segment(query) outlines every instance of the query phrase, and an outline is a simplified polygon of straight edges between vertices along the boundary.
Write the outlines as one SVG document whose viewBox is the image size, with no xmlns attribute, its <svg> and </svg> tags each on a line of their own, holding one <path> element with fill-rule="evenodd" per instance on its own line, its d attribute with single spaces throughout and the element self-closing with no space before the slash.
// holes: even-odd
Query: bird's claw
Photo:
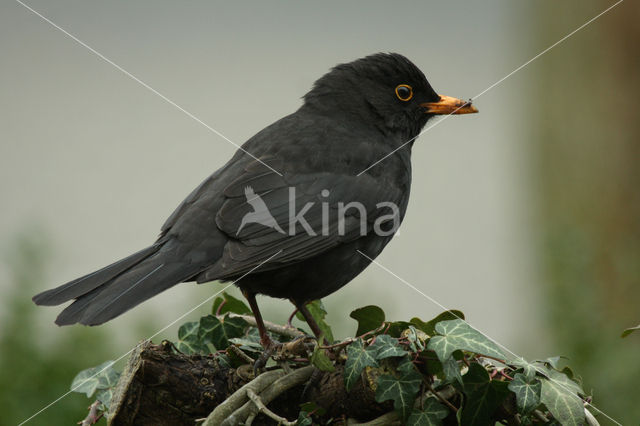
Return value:
<svg viewBox="0 0 640 426">
<path fill-rule="evenodd" d="M 289 358 L 299 356 L 307 356 L 310 349 L 309 345 L 310 341 L 316 341 L 314 337 L 305 335 L 296 338 L 293 340 L 288 342 L 282 343 L 271 340 L 262 343 L 264 350 L 258 359 L 254 362 L 254 371 L 257 375 L 259 371 L 264 368 L 269 358 L 280 359 Z"/>
<path fill-rule="evenodd" d="M 270 339 L 267 341 L 261 343 L 264 348 L 264 350 L 254 364 L 254 374 L 257 376 L 261 370 L 265 367 L 267 362 L 271 356 L 278 352 L 283 345 L 282 343 Z"/>
</svg>

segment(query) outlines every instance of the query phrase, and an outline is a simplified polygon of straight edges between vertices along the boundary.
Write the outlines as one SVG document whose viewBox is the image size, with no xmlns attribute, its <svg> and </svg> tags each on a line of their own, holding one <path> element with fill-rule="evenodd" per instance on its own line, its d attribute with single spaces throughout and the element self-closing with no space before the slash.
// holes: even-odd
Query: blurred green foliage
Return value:
<svg viewBox="0 0 640 426">
<path fill-rule="evenodd" d="M 539 252 L 546 283 L 542 288 L 547 318 L 547 328 L 554 351 L 568 357 L 572 366 L 582 374 L 587 392 L 592 388 L 596 406 L 623 424 L 637 424 L 640 414 L 637 385 L 640 381 L 640 334 L 635 333 L 622 340 L 623 329 L 637 325 L 640 320 L 640 174 L 640 122 L 637 110 L 637 98 L 640 93 L 640 52 L 637 47 L 640 36 L 637 20 L 640 15 L 640 3 L 624 2 L 541 59 L 532 89 L 532 139 L 533 179 L 536 185 L 540 238 Z M 535 26 L 540 44 L 546 46 L 613 3 L 591 0 L 579 4 L 549 1 L 537 3 L 538 17 Z M 601 416 L 602 424 L 612 424 Z"/>
<path fill-rule="evenodd" d="M 33 232 L 17 238 L 6 262 L 9 266 L 10 279 L 4 305 L 7 309 L 3 314 L 0 338 L 0 404 L 2 408 L 1 424 L 17 424 L 25 420 L 69 390 L 70 381 L 78 372 L 81 366 L 92 366 L 107 358 L 109 339 L 103 330 L 76 327 L 65 333 L 58 333 L 54 338 L 41 341 L 42 331 L 38 327 L 36 318 L 37 308 L 30 300 L 41 282 L 46 281 L 46 264 L 50 252 L 39 233 Z M 87 399 L 79 394 L 70 394 L 31 421 L 29 425 L 76 424 L 87 412 Z"/>
</svg>

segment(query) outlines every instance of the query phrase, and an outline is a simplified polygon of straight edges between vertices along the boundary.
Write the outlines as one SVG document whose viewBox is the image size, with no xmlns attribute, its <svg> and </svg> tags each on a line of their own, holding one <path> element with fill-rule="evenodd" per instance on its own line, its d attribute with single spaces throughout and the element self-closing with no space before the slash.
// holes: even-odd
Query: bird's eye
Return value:
<svg viewBox="0 0 640 426">
<path fill-rule="evenodd" d="M 399 84 L 395 89 L 396 96 L 401 100 L 404 101 L 409 101 L 413 96 L 413 92 L 411 86 L 410 86 L 406 84 Z"/>
</svg>

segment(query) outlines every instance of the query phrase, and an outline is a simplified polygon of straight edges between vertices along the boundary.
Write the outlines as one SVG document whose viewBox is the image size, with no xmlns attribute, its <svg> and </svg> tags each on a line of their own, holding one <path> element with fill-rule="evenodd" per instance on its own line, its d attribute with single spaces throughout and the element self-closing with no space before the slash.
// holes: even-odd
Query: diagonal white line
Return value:
<svg viewBox="0 0 640 426">
<path fill-rule="evenodd" d="M 220 132 L 206 123 L 196 116 L 134 75 L 81 40 L 43 15 L 31 7 L 20 0 L 15 1 L 24 7 L 84 47 L 106 62 L 114 67 L 135 81 L 173 106 L 209 130 L 233 145 L 280 176 L 282 176 L 282 174 L 228 138 Z"/>
<path fill-rule="evenodd" d="M 361 255 L 400 281 L 430 301 L 446 311 L 451 311 L 451 310 L 416 287 L 393 272 L 372 258 L 365 254 L 359 250 L 355 250 Z M 495 343 L 516 358 L 522 358 L 510 349 L 474 326 L 464 319 L 458 316 L 454 313 L 451 313 L 457 318 L 464 322 L 476 331 Z M 589 402 L 583 401 L 583 402 L 591 407 L 596 411 L 619 426 L 623 425 L 612 418 Z M 566 385 L 550 377 L 547 378 L 565 389 L 570 390 Z M 536 371 L 543 373 L 543 372 L 536 368 Z"/>
<path fill-rule="evenodd" d="M 623 2 L 625 0 L 618 0 L 618 1 L 571 32 L 560 39 L 500 79 L 479 93 L 470 100 L 475 100 L 489 91 L 540 57 L 578 32 Z M 418 135 L 404 143 L 381 158 L 356 175 L 359 176 L 375 166 L 425 133 L 441 123 L 457 112 L 461 108 L 465 106 L 466 104 L 459 107 L 436 122 L 421 131 Z"/>
<path fill-rule="evenodd" d="M 235 280 L 216 293 L 206 299 L 185 313 L 180 316 L 157 332 L 147 338 L 147 340 L 150 340 L 174 325 L 188 315 L 217 296 L 224 291 L 275 257 L 283 251 L 282 249 L 276 253 L 260 263 L 249 271 L 244 274 L 239 278 Z M 134 347 L 116 359 L 108 366 L 89 377 L 53 401 L 48 404 L 25 420 L 21 422 L 18 426 L 21 426 L 34 418 L 73 392 L 89 380 L 102 373 L 112 365 L 126 357 L 136 348 Z"/>
</svg>

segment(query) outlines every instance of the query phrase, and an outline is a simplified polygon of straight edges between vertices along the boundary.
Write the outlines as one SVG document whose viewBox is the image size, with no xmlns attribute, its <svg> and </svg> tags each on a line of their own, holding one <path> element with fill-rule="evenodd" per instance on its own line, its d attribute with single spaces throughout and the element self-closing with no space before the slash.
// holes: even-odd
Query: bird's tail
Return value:
<svg viewBox="0 0 640 426">
<path fill-rule="evenodd" d="M 101 324 L 119 315 L 161 292 L 183 281 L 197 271 L 193 272 L 176 262 L 169 262 L 161 249 L 162 244 L 156 244 L 131 255 L 97 271 L 50 290 L 40 293 L 32 298 L 37 305 L 58 305 L 72 299 L 76 300 L 61 312 L 55 322 L 59 325 L 67 325 L 78 323 L 89 325 Z"/>
</svg>

